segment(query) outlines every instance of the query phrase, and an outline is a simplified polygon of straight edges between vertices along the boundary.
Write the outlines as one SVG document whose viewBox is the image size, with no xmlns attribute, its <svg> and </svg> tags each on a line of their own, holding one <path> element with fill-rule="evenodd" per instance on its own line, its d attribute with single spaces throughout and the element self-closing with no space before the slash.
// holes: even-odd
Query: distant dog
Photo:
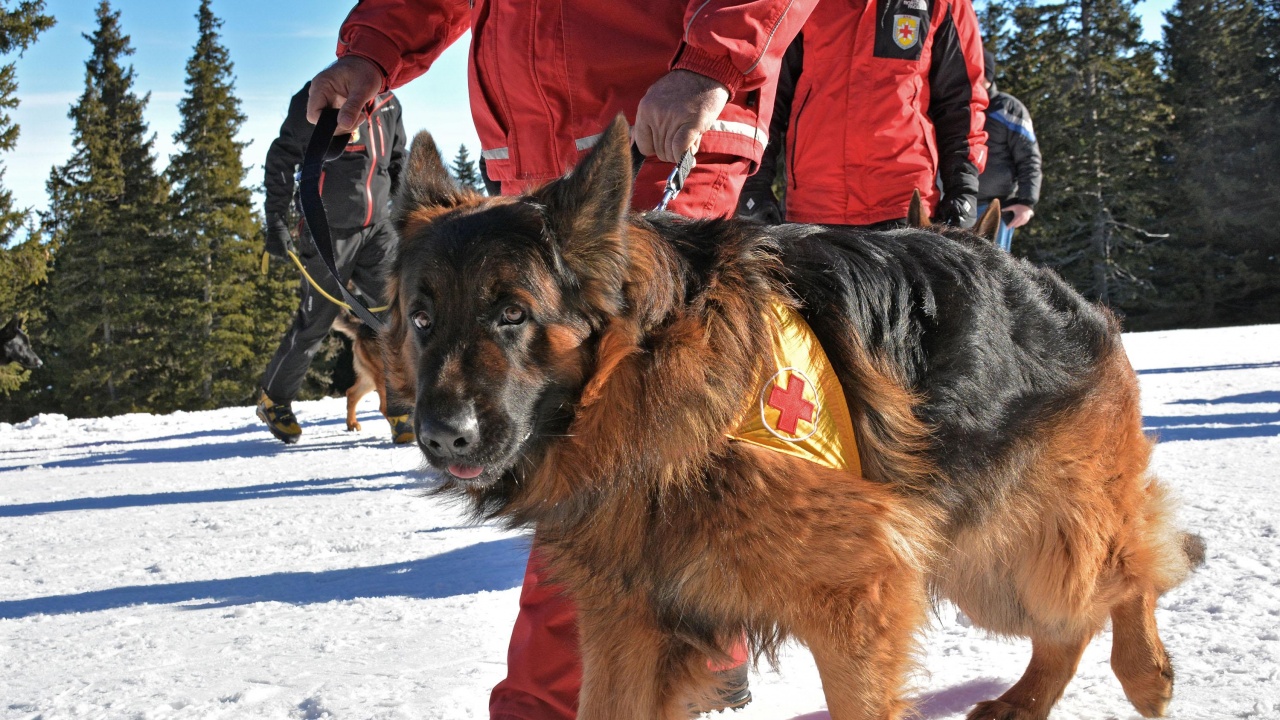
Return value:
<svg viewBox="0 0 1280 720">
<path fill-rule="evenodd" d="M 1044 719 L 1067 685 L 1089 640 L 1113 620 L 1112 666 L 1133 706 L 1148 717 L 1162 714 L 1171 696 L 1174 674 L 1155 625 L 1156 598 L 1179 583 L 1204 554 L 1199 539 L 1173 528 L 1165 487 L 1147 472 L 1152 444 L 1142 431 L 1137 384 L 1111 313 L 1085 301 L 1053 273 L 1011 257 L 963 230 L 875 232 L 801 225 L 770 227 L 732 220 L 691 221 L 665 213 L 629 214 L 632 176 L 627 125 L 620 117 L 572 173 L 522 197 L 488 198 L 455 187 L 429 136 L 418 135 L 406 167 L 396 218 L 402 243 L 388 284 L 393 298 L 386 356 L 394 390 L 416 398 L 417 442 L 446 492 L 469 498 L 476 514 L 536 528 L 536 543 L 577 604 L 584 673 L 579 709 L 582 720 L 685 718 L 690 700 L 711 693 L 708 661 L 745 632 L 766 654 L 787 636 L 801 639 L 815 656 L 833 720 L 903 717 L 905 681 L 931 598 L 950 598 L 981 628 L 1033 639 L 1032 660 L 1023 678 L 999 698 L 977 704 L 971 719 Z M 796 354 L 812 371 L 779 359 L 775 346 Z M 846 401 L 852 441 L 840 432 Z M 835 371 L 829 382 L 820 367 L 824 356 Z"/>
<path fill-rule="evenodd" d="M 31 346 L 30 341 L 21 326 L 21 320 L 17 317 L 13 317 L 0 331 L 0 345 L 2 349 L 0 357 L 0 363 L 16 362 L 25 369 L 32 370 L 42 367 L 43 363 Z"/>
<path fill-rule="evenodd" d="M 348 431 L 358 431 L 362 429 L 357 419 L 356 406 L 371 391 L 377 392 L 379 399 L 379 410 L 383 416 L 387 416 L 387 400 L 385 395 L 386 379 L 381 349 L 376 331 L 366 325 L 347 310 L 342 310 L 332 327 L 351 340 L 355 381 L 346 391 L 347 409 L 346 425 Z"/>
</svg>

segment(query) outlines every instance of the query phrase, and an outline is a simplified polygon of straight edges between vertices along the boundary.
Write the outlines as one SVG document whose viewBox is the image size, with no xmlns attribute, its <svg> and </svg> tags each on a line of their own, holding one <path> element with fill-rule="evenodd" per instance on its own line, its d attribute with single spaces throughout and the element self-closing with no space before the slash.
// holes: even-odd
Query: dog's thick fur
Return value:
<svg viewBox="0 0 1280 720">
<path fill-rule="evenodd" d="M 814 652 L 833 720 L 902 717 L 914 643 L 933 597 L 949 598 L 983 629 L 1032 639 L 1033 657 L 1024 677 L 1000 698 L 978 704 L 970 718 L 1044 719 L 1074 673 L 1084 647 L 1110 617 L 1116 633 L 1111 662 L 1131 702 L 1146 716 L 1160 715 L 1172 696 L 1172 670 L 1152 614 L 1158 597 L 1181 581 L 1204 551 L 1197 539 L 1173 528 L 1166 490 L 1147 470 L 1152 443 L 1142 434 L 1137 385 L 1111 314 L 1084 301 L 1053 273 L 1020 261 L 963 231 L 906 230 L 878 233 L 799 225 L 770 228 L 729 220 L 691 221 L 667 214 L 630 214 L 631 173 L 626 124 L 619 119 L 572 174 L 520 198 L 482 198 L 454 187 L 429 136 L 415 140 L 396 216 L 402 242 L 390 281 L 394 301 L 386 355 L 396 391 L 416 398 L 417 438 L 427 462 L 445 478 L 441 491 L 470 499 L 477 514 L 536 528 L 536 542 L 578 606 L 584 674 L 579 713 L 582 720 L 684 718 L 689 699 L 709 690 L 708 660 L 745 631 L 759 650 L 795 636 Z M 768 350 L 767 309 L 775 300 L 797 307 L 820 339 L 838 372 L 855 422 L 863 475 L 837 471 L 725 437 L 757 387 Z"/>
<path fill-rule="evenodd" d="M 345 335 L 352 342 L 352 355 L 355 380 L 345 393 L 347 404 L 346 426 L 348 431 L 359 431 L 363 429 L 357 419 L 357 404 L 370 392 L 377 392 L 379 400 L 379 411 L 385 418 L 387 414 L 386 379 L 382 351 L 377 332 L 368 326 L 348 310 L 343 310 L 334 322 L 333 329 Z"/>
<path fill-rule="evenodd" d="M 13 317 L 7 324 L 0 328 L 0 363 L 15 362 L 25 369 L 32 370 L 42 367 L 43 363 L 30 344 L 30 340 L 23 330 L 20 317 Z"/>
</svg>

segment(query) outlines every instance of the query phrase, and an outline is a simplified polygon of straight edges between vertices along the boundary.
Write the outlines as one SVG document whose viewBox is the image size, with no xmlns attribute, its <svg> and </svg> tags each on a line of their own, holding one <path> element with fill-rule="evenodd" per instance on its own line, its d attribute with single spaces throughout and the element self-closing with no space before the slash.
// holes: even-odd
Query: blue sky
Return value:
<svg viewBox="0 0 1280 720">
<path fill-rule="evenodd" d="M 240 139 L 252 142 L 245 155 L 251 185 L 261 183 L 262 159 L 285 114 L 289 98 L 320 69 L 333 60 L 338 27 L 355 0 L 213 0 L 213 11 L 223 20 L 222 37 L 234 63 L 237 93 L 247 118 Z M 21 106 L 12 114 L 22 129 L 18 148 L 5 159 L 5 182 L 19 205 L 42 209 L 48 205 L 44 186 L 52 166 L 65 162 L 71 153 L 71 123 L 66 112 L 83 90 L 84 66 L 90 47 L 82 35 L 94 31 L 96 0 L 46 0 L 46 9 L 58 20 L 17 63 Z M 140 93 L 151 92 L 146 118 L 156 137 L 155 147 L 161 168 L 175 151 L 172 139 L 179 126 L 178 103 L 184 93 L 185 65 L 195 42 L 197 0 L 113 0 L 112 7 L 121 12 L 121 23 L 136 52 L 130 59 L 136 73 L 135 88 Z M 475 157 L 479 150 L 466 97 L 466 35 L 426 75 L 397 91 L 403 105 L 406 129 L 410 135 L 423 128 L 431 131 L 447 157 L 452 157 L 459 144 L 466 144 Z M 1147 0 L 1139 5 L 1148 39 L 1159 39 L 1163 15 L 1175 0 Z"/>
</svg>

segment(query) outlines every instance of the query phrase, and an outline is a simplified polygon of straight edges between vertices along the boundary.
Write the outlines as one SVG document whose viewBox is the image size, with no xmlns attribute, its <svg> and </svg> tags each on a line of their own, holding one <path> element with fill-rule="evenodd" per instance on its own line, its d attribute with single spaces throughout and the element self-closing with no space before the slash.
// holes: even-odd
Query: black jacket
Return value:
<svg viewBox="0 0 1280 720">
<path fill-rule="evenodd" d="M 377 96 L 374 111 L 359 127 L 341 157 L 327 163 L 321 181 L 321 191 L 330 224 L 334 229 L 347 230 L 370 226 L 387 218 L 390 204 L 396 190 L 403 161 L 406 141 L 399 102 L 391 92 Z M 281 127 L 279 137 L 270 145 L 265 162 L 265 209 L 267 216 L 278 215 L 285 217 L 294 195 L 296 175 L 314 126 L 305 119 L 310 82 L 291 98 L 288 114 Z"/>
<path fill-rule="evenodd" d="M 989 89 L 990 101 L 987 109 L 988 155 L 985 171 L 979 176 L 978 203 L 986 203 L 997 197 L 1003 206 L 1018 204 L 1034 206 L 1039 198 L 1042 179 L 1042 161 L 1031 118 L 1024 104 L 1009 94 L 1000 92 L 993 83 Z"/>
</svg>

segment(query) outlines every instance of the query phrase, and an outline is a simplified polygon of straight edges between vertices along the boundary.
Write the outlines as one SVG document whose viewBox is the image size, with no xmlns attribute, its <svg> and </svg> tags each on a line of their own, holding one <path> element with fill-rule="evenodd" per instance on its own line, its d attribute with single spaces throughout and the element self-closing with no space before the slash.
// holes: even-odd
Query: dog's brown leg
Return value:
<svg viewBox="0 0 1280 720">
<path fill-rule="evenodd" d="M 670 636 L 662 632 L 653 621 L 650 608 L 639 602 L 622 602 L 608 609 L 579 607 L 580 646 L 583 663 L 583 680 L 579 698 L 578 720 L 686 720 L 689 716 L 687 701 L 689 680 L 685 675 L 690 665 L 687 657 L 673 657 Z"/>
<path fill-rule="evenodd" d="M 348 431 L 361 431 L 361 426 L 357 419 L 356 408 L 361 399 L 369 392 L 374 389 L 373 382 L 363 374 L 357 373 L 356 382 L 346 391 L 347 409 L 346 423 Z"/>
<path fill-rule="evenodd" d="M 888 720 L 903 717 L 910 706 L 902 697 L 906 676 L 912 665 L 912 653 L 916 646 L 913 634 L 923 620 L 923 603 L 914 603 L 911 599 L 920 589 L 907 579 L 903 582 L 884 582 L 862 589 L 855 596 L 812 606 L 830 608 L 825 617 L 813 617 L 815 624 L 806 628 L 797 628 L 799 637 L 809 646 L 819 671 L 832 720 Z"/>
<path fill-rule="evenodd" d="M 1071 640 L 1053 640 L 1033 638 L 1033 649 L 1031 661 L 1023 676 L 1016 684 L 997 699 L 978 703 L 968 715 L 966 720 L 1044 720 L 1052 707 L 1061 697 L 1068 683 L 1074 675 L 1083 652 L 1093 634 L 1089 634 L 1082 638 Z"/>
<path fill-rule="evenodd" d="M 1144 717 L 1162 717 L 1172 696 L 1174 675 L 1170 659 L 1158 634 L 1154 613 L 1156 598 L 1150 594 L 1136 596 L 1114 606 L 1111 611 L 1113 625 L 1112 668 L 1131 703 Z"/>
</svg>

